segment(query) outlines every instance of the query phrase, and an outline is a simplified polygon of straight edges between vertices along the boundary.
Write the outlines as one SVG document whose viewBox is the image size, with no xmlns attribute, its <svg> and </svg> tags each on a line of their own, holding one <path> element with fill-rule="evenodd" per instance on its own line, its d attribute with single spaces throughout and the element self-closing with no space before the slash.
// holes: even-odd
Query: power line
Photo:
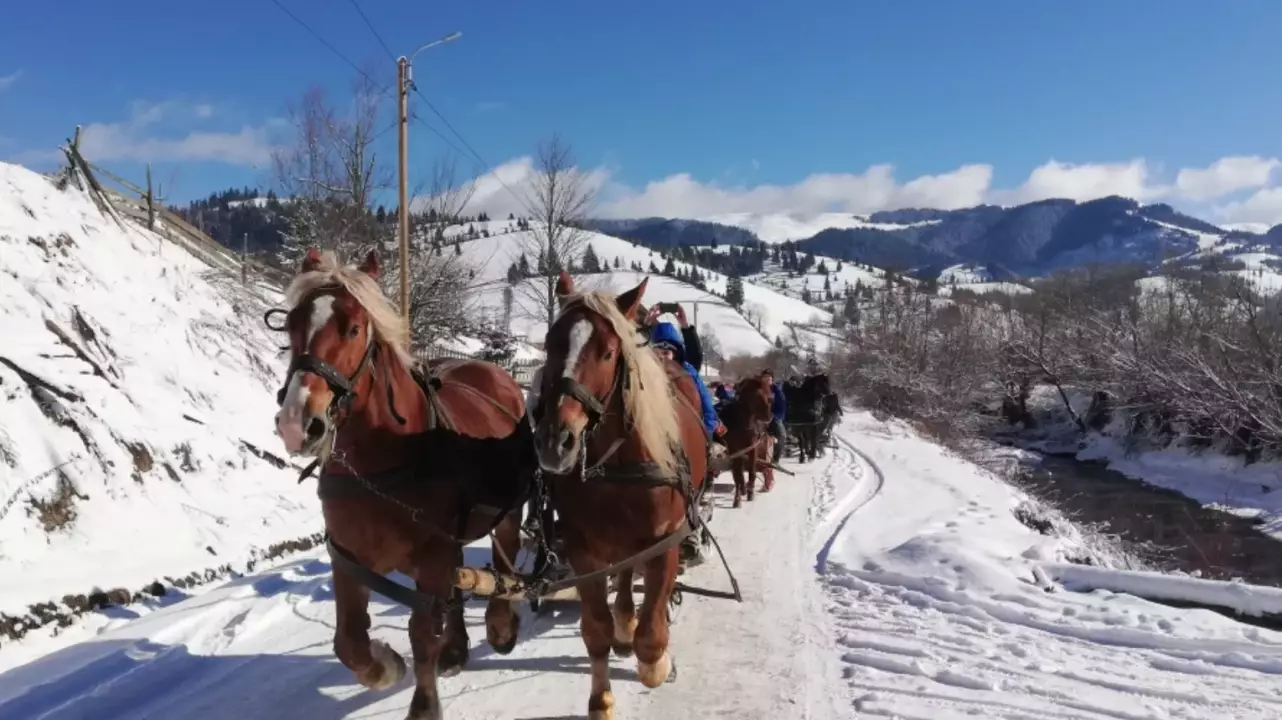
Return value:
<svg viewBox="0 0 1282 720">
<path fill-rule="evenodd" d="M 397 100 L 391 87 L 383 87 L 367 73 L 334 46 L 277 0 L 271 0 L 275 5 L 323 45 L 360 75 L 370 82 L 373 87 L 379 87 L 381 93 L 390 99 Z M 414 114 L 411 118 L 418 122 L 435 135 L 451 149 L 461 155 L 466 154 L 453 143 L 450 139 L 420 116 Z M 370 24 L 370 29 L 374 32 L 379 41 L 390 54 L 390 50 Z M 384 131 L 377 134 L 382 135 Z"/>
<path fill-rule="evenodd" d="M 375 28 L 356 0 L 349 0 L 350 3 L 361 17 L 367 27 L 382 46 L 389 57 L 394 63 L 397 59 L 389 46 Z"/>
<path fill-rule="evenodd" d="M 414 91 L 433 113 L 449 130 L 468 151 L 464 152 L 439 130 L 417 114 L 411 115 L 412 119 L 418 122 L 435 135 L 448 147 L 461 155 L 471 155 L 530 216 L 536 215 L 525 200 L 510 187 L 458 131 L 416 86 L 411 84 Z M 277 7 L 335 55 L 377 88 L 378 83 L 363 70 L 285 6 L 278 0 L 271 0 Z M 388 45 L 355 0 L 349 0 L 376 39 L 390 57 L 395 60 L 394 54 Z M 382 93 L 395 100 L 397 99 L 390 88 L 383 87 Z M 375 137 L 381 136 L 386 130 L 379 132 Z"/>
</svg>

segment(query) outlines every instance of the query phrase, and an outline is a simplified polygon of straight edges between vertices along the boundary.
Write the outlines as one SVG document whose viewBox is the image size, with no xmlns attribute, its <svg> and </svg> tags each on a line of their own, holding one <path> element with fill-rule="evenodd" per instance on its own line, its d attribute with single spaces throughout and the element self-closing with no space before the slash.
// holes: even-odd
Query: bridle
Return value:
<svg viewBox="0 0 1282 720">
<path fill-rule="evenodd" d="M 345 375 L 334 366 L 309 352 L 304 352 L 293 357 L 288 367 L 283 383 L 276 395 L 278 407 L 282 406 L 292 380 L 297 373 L 311 373 L 323 378 L 331 392 L 331 398 L 325 413 L 335 434 L 347 416 L 351 405 L 357 396 L 355 388 L 362 376 L 374 366 L 379 346 L 371 332 L 367 331 L 367 346 L 358 367 L 350 377 Z M 288 330 L 284 325 L 273 325 L 272 318 L 276 315 L 288 315 L 287 311 L 277 308 L 264 312 L 264 322 L 269 329 L 280 331 Z M 395 411 L 393 403 L 393 415 L 401 424 L 405 422 Z"/>
</svg>

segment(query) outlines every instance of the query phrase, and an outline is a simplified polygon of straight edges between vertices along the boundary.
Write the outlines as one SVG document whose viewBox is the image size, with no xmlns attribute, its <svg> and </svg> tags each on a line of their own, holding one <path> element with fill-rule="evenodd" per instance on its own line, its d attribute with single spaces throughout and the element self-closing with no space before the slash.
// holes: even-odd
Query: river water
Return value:
<svg viewBox="0 0 1282 720">
<path fill-rule="evenodd" d="M 1079 523 L 1094 524 L 1120 538 L 1127 548 L 1161 569 L 1200 573 L 1203 578 L 1224 580 L 1236 577 L 1253 584 L 1282 586 L 1282 543 L 1259 531 L 1253 520 L 1204 506 L 1180 494 L 1138 481 L 1095 463 L 1059 456 L 1040 456 L 1040 462 L 1028 465 L 1011 481 L 1036 498 L 1048 502 Z"/>
</svg>

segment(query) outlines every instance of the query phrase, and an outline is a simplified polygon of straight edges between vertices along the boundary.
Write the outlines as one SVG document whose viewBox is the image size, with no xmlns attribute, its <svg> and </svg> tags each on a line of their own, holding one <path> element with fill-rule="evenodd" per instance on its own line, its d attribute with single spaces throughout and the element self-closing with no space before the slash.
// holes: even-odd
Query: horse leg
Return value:
<svg viewBox="0 0 1282 720">
<path fill-rule="evenodd" d="M 577 585 L 581 603 L 581 614 L 580 631 L 589 657 L 591 668 L 591 691 L 589 699 L 588 720 L 613 720 L 615 703 L 610 684 L 608 662 L 614 634 L 613 622 L 608 601 L 608 587 L 606 578 L 600 578 Z"/>
<path fill-rule="evenodd" d="M 438 603 L 431 608 L 417 607 L 412 610 L 409 623 L 409 630 L 413 654 L 416 685 L 411 701 L 407 720 L 443 720 L 442 707 L 437 682 L 442 665 L 443 655 L 452 638 L 447 632 L 447 611 Z M 456 552 L 434 543 L 424 554 L 415 572 L 416 588 L 422 594 L 443 600 L 454 597 L 453 572 Z M 461 603 L 453 603 L 460 606 L 457 612 L 460 625 L 462 621 Z M 455 610 L 452 606 L 448 611 L 452 625 Z"/>
<path fill-rule="evenodd" d="M 743 468 L 739 458 L 737 458 L 733 461 L 731 470 L 735 488 L 733 507 L 739 509 L 742 505 L 742 497 L 745 492 L 745 481 Z"/>
<path fill-rule="evenodd" d="M 469 660 L 469 639 L 467 634 L 462 591 L 450 586 L 449 593 L 451 605 L 446 613 L 444 629 L 446 641 L 439 660 L 438 677 L 451 677 L 460 673 Z M 463 565 L 463 554 L 462 547 L 457 547 L 455 555 L 455 566 Z"/>
<path fill-rule="evenodd" d="M 744 464 L 746 467 L 746 473 L 747 501 L 753 501 L 755 496 L 756 480 L 756 451 L 754 447 L 744 458 Z"/>
<path fill-rule="evenodd" d="M 759 464 L 762 470 L 764 479 L 764 484 L 763 491 L 769 491 L 773 489 L 775 480 L 773 465 L 769 461 L 770 457 L 768 448 L 763 446 L 755 452 L 753 460 L 755 465 Z"/>
<path fill-rule="evenodd" d="M 520 619 L 516 601 L 500 599 L 491 597 L 487 604 L 485 616 L 487 640 L 492 648 L 501 655 L 507 655 L 513 650 L 519 635 Z M 520 547 L 520 512 L 512 512 L 505 517 L 494 530 L 492 538 L 492 557 L 495 565 L 502 573 L 515 574 L 516 570 L 508 561 L 515 562 Z"/>
<path fill-rule="evenodd" d="M 401 656 L 380 640 L 371 642 L 368 633 L 370 619 L 368 612 L 369 590 L 347 574 L 340 567 L 334 566 L 332 571 L 333 587 L 336 609 L 336 626 L 334 640 L 334 651 L 339 660 L 353 673 L 360 684 L 372 690 L 382 690 L 397 684 L 405 676 L 406 666 Z"/>
<path fill-rule="evenodd" d="M 634 571 L 630 568 L 620 571 L 617 577 L 617 586 L 614 605 L 612 609 L 613 625 L 613 640 L 612 647 L 615 655 L 621 658 L 630 657 L 633 653 L 633 642 L 637 624 L 636 611 L 632 590 L 634 575 Z"/>
<path fill-rule="evenodd" d="M 668 647 L 669 638 L 668 615 L 668 605 L 677 575 L 677 551 L 673 549 L 646 562 L 644 572 L 645 595 L 639 613 L 640 617 L 635 642 L 638 679 L 646 688 L 655 688 L 667 681 L 673 666 Z"/>
</svg>

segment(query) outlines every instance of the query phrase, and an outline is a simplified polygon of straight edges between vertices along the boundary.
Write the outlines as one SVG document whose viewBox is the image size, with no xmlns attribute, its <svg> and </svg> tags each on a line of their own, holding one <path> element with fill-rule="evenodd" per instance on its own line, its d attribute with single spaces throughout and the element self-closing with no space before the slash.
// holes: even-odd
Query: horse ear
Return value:
<svg viewBox="0 0 1282 720">
<path fill-rule="evenodd" d="M 648 276 L 642 280 L 638 286 L 616 297 L 616 305 L 625 318 L 632 318 L 648 284 L 649 277 Z"/>
<path fill-rule="evenodd" d="M 562 270 L 558 276 L 555 290 L 559 300 L 564 303 L 564 299 L 574 293 L 574 283 L 573 279 L 566 271 Z"/>
<path fill-rule="evenodd" d="M 301 265 L 301 272 L 305 273 L 314 271 L 319 267 L 322 261 L 321 251 L 315 247 L 309 247 L 306 252 Z"/>
<path fill-rule="evenodd" d="M 378 256 L 377 250 L 371 249 L 358 269 L 376 280 L 380 279 L 381 267 Z"/>
</svg>

